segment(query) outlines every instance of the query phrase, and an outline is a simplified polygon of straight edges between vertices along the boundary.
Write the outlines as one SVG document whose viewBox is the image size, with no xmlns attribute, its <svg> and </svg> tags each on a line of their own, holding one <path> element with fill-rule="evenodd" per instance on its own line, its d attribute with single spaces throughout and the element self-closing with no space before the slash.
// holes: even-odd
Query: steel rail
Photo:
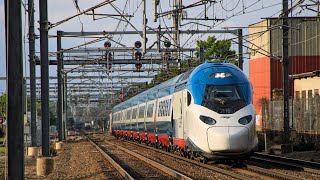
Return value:
<svg viewBox="0 0 320 180">
<path fill-rule="evenodd" d="M 283 166 L 289 166 L 295 168 L 301 169 L 307 172 L 318 174 L 320 174 L 320 163 L 302 160 L 295 159 L 291 158 L 282 157 L 278 156 L 265 154 L 261 153 L 254 153 L 253 156 L 250 157 L 249 161 L 260 161 L 276 164 Z"/>
<path fill-rule="evenodd" d="M 192 179 L 176 171 L 158 163 L 139 154 L 129 150 L 125 148 L 114 144 L 106 141 L 103 142 L 110 145 L 111 145 L 118 148 L 119 149 L 141 160 L 151 165 L 157 169 L 158 169 L 169 175 L 178 179 L 184 180 L 183 179 L 187 180 L 191 180 Z M 99 147 L 97 143 L 93 142 L 91 138 L 87 136 L 87 137 L 91 143 L 93 143 L 98 147 Z"/>
<path fill-rule="evenodd" d="M 147 146 L 146 146 L 139 144 L 127 141 L 125 142 L 131 144 L 132 144 L 156 151 L 170 156 L 196 165 L 203 167 L 207 169 L 212 170 L 219 173 L 239 179 L 244 180 L 251 180 L 252 178 L 253 177 L 249 177 L 241 175 L 237 173 L 231 172 L 227 170 L 217 167 L 212 166 L 207 164 L 205 164 L 189 159 L 184 158 L 180 156 L 167 152 L 157 149 Z"/>
<path fill-rule="evenodd" d="M 137 158 L 138 158 L 151 165 L 174 177 L 178 179 L 185 179 L 189 180 L 192 179 L 174 170 L 156 162 L 141 155 L 125 148 L 121 146 L 116 145 L 112 143 L 108 142 L 104 142 L 110 145 L 113 145 L 120 149 Z"/>
<path fill-rule="evenodd" d="M 238 173 L 234 172 L 231 172 L 221 168 L 206 164 L 201 163 L 190 159 L 187 159 L 183 157 L 167 152 L 161 151 L 163 150 L 156 149 L 152 147 L 146 146 L 139 144 L 127 141 L 125 142 L 128 143 L 139 146 L 154 150 L 155 151 L 160 152 L 167 155 L 186 161 L 197 165 L 208 169 L 213 170 L 220 173 L 231 176 L 235 178 L 242 179 L 252 179 L 252 177 L 249 177 L 238 174 L 239 173 L 244 173 L 240 171 L 246 170 L 245 171 L 247 170 L 258 173 L 262 175 L 265 175 L 269 177 L 284 179 L 293 180 L 301 180 L 302 178 L 297 177 L 273 171 L 272 171 L 255 166 L 251 165 L 247 165 L 247 169 L 236 170 L 234 171 L 238 171 Z"/>
<path fill-rule="evenodd" d="M 290 180 L 303 180 L 303 178 L 301 178 L 287 174 L 285 174 L 269 170 L 268 170 L 264 168 L 259 167 L 251 165 L 246 165 L 247 169 L 251 171 L 256 172 L 260 174 L 262 174 L 276 178 Z"/>
<path fill-rule="evenodd" d="M 105 152 L 100 147 L 87 136 L 86 136 L 90 143 L 104 156 L 121 175 L 122 176 L 126 179 L 134 180 L 134 178 L 129 175 L 131 174 L 129 174 L 118 164 Z"/>
</svg>

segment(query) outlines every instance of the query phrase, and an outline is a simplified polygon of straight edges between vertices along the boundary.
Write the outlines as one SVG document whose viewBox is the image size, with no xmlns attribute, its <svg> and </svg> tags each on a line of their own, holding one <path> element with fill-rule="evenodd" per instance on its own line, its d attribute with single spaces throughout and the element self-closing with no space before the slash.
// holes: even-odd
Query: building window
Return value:
<svg viewBox="0 0 320 180">
<path fill-rule="evenodd" d="M 315 96 L 319 96 L 319 89 L 314 89 L 314 94 Z"/>
<path fill-rule="evenodd" d="M 296 99 L 300 99 L 300 91 L 295 91 L 295 97 Z"/>
<path fill-rule="evenodd" d="M 306 97 L 306 91 L 304 89 L 302 92 L 302 98 L 305 99 Z"/>
<path fill-rule="evenodd" d="M 312 96 L 312 90 L 308 90 L 308 98 L 312 98 L 313 94 Z"/>
</svg>

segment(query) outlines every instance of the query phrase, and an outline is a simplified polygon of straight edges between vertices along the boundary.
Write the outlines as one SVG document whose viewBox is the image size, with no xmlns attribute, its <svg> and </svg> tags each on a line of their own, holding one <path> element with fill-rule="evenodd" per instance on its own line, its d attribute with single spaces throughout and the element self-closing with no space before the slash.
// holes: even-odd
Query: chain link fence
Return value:
<svg viewBox="0 0 320 180">
<path fill-rule="evenodd" d="M 320 95 L 316 95 L 309 98 L 302 98 L 290 99 L 289 107 L 290 111 L 290 123 L 291 132 L 290 137 L 295 149 L 298 150 L 300 149 L 303 150 L 319 149 L 320 131 Z M 283 100 L 275 100 L 273 101 L 261 103 L 262 108 L 263 124 L 263 133 L 265 132 L 267 137 L 268 147 L 269 147 L 275 144 L 281 144 L 282 142 L 284 121 L 283 120 Z M 260 142 L 262 146 L 264 140 L 262 136 L 260 136 Z"/>
</svg>

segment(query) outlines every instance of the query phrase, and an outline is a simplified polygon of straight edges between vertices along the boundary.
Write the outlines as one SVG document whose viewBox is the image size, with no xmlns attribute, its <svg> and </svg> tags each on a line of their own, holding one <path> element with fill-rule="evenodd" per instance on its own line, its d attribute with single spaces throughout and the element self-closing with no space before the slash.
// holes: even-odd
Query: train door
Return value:
<svg viewBox="0 0 320 180">
<path fill-rule="evenodd" d="M 177 138 L 183 138 L 183 110 L 184 112 L 183 105 L 183 91 L 180 91 L 173 94 L 173 114 L 174 136 Z"/>
</svg>

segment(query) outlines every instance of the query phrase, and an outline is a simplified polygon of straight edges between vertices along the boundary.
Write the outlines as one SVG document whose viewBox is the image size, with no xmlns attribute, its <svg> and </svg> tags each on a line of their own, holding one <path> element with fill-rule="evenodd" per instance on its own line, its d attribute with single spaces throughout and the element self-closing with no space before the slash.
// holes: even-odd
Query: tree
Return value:
<svg viewBox="0 0 320 180">
<path fill-rule="evenodd" d="M 204 48 L 204 59 L 206 60 L 215 59 L 216 62 L 222 62 L 226 60 L 231 63 L 236 64 L 237 64 L 236 56 L 236 52 L 234 50 L 230 50 L 231 46 L 231 41 L 229 40 L 217 40 L 215 36 L 210 36 L 206 39 L 208 40 L 200 40 L 196 43 L 198 47 L 200 47 Z M 196 54 L 197 58 L 199 55 L 197 52 Z"/>
<path fill-rule="evenodd" d="M 0 116 L 4 116 L 6 113 L 6 103 L 7 97 L 6 93 L 3 93 L 0 97 Z"/>
</svg>

